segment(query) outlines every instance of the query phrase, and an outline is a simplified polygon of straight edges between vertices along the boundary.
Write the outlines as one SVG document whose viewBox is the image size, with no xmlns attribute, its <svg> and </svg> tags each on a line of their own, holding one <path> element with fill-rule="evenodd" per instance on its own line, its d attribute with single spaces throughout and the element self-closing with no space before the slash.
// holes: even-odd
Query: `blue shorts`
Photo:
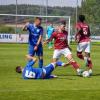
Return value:
<svg viewBox="0 0 100 100">
<path fill-rule="evenodd" d="M 39 56 L 43 56 L 43 49 L 42 45 L 39 45 L 37 51 L 34 50 L 34 47 L 36 46 L 30 45 L 29 46 L 28 54 L 31 56 L 36 56 L 34 55 Z"/>
<path fill-rule="evenodd" d="M 45 79 L 51 78 L 50 77 L 50 76 L 54 69 L 54 65 L 50 64 L 47 66 L 43 67 L 43 68 L 46 72 Z"/>
</svg>

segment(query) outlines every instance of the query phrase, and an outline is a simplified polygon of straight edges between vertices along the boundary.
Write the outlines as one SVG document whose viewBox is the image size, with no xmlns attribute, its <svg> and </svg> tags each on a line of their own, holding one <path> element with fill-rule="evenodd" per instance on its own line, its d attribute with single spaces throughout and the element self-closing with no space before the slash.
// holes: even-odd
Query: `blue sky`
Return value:
<svg viewBox="0 0 100 100">
<path fill-rule="evenodd" d="M 48 5 L 51 6 L 70 6 L 75 7 L 76 6 L 76 2 L 77 0 L 48 0 Z M 18 2 L 18 4 L 29 4 L 42 5 L 46 5 L 46 0 L 17 0 Z M 0 0 L 0 5 L 13 4 L 17 3 L 16 2 L 16 0 Z M 81 0 L 78 0 L 78 5 L 80 6 L 81 4 Z"/>
</svg>

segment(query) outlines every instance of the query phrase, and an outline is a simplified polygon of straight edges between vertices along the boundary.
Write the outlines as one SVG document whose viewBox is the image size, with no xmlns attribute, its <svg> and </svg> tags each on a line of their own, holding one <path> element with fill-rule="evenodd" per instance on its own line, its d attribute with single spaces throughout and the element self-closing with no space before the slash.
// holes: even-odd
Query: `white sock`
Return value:
<svg viewBox="0 0 100 100">
<path fill-rule="evenodd" d="M 82 71 L 78 68 L 77 71 L 78 72 Z"/>
<path fill-rule="evenodd" d="M 88 73 L 89 72 L 91 75 L 92 73 L 92 69 L 89 69 Z"/>
</svg>

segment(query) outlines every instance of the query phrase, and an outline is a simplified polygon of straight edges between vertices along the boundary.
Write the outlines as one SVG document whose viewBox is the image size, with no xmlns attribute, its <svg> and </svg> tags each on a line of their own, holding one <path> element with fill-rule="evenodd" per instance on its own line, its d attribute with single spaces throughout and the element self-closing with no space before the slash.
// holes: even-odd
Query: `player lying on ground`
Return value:
<svg viewBox="0 0 100 100">
<path fill-rule="evenodd" d="M 55 78 L 55 76 L 51 75 L 51 74 L 55 68 L 55 67 L 60 66 L 66 66 L 66 64 L 61 62 L 62 61 L 59 61 L 55 63 L 56 62 L 47 65 L 47 66 L 40 68 L 34 68 L 33 65 L 35 64 L 36 60 L 36 58 L 34 57 L 29 58 L 31 57 L 29 56 L 26 57 L 29 59 L 30 63 L 28 62 L 25 68 L 20 67 L 22 66 L 17 66 L 16 68 L 16 72 L 21 73 L 22 73 L 23 78 L 26 79 L 44 79 Z"/>
<path fill-rule="evenodd" d="M 73 59 L 72 54 L 70 50 L 70 48 L 68 44 L 68 33 L 65 28 L 66 26 L 66 22 L 64 21 L 62 22 L 61 23 L 58 27 L 57 31 L 56 31 L 51 35 L 50 39 L 49 39 L 44 42 L 45 43 L 43 44 L 48 43 L 54 39 L 54 48 L 55 48 L 53 56 L 53 62 L 57 62 L 62 54 L 63 55 L 64 55 L 66 59 L 68 59 L 69 64 L 73 66 L 77 72 L 79 76 L 80 74 L 81 76 L 82 71 L 79 67 L 79 64 Z"/>
<path fill-rule="evenodd" d="M 77 51 L 77 57 L 85 61 L 86 62 L 86 66 L 87 66 L 89 70 L 88 69 L 89 73 L 93 74 L 92 73 L 92 62 L 90 56 L 90 40 L 91 42 L 90 37 L 91 33 L 90 35 L 90 29 L 87 23 L 85 23 L 85 16 L 83 15 L 79 15 L 79 21 L 76 25 L 77 32 L 75 37 L 77 44 L 78 42 Z M 83 51 L 85 55 L 82 54 Z"/>
<path fill-rule="evenodd" d="M 43 65 L 43 53 L 42 42 L 43 32 L 43 28 L 41 26 L 41 21 L 42 19 L 38 17 L 37 16 L 34 20 L 34 23 L 27 23 L 23 28 L 24 31 L 28 31 L 29 33 L 29 53 L 28 51 L 29 56 L 34 56 L 36 54 L 38 56 L 39 62 L 38 61 L 40 69 Z"/>
</svg>

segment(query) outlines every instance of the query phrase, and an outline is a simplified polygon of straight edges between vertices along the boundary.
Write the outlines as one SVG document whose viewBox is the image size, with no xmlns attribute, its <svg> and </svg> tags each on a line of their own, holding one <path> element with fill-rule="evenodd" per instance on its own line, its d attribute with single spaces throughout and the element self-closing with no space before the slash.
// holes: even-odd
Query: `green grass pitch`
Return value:
<svg viewBox="0 0 100 100">
<path fill-rule="evenodd" d="M 17 74 L 15 71 L 15 67 L 18 65 L 20 65 L 25 66 L 26 62 L 25 56 L 27 53 L 27 44 L 0 44 L 0 100 L 100 100 L 100 44 L 94 45 L 96 44 L 92 44 L 92 54 L 91 54 L 94 66 L 93 69 L 93 76 L 90 78 L 85 78 L 76 76 L 76 74 L 72 67 L 70 66 L 66 68 L 62 68 L 60 67 L 54 70 L 56 71 L 52 72 L 56 75 L 58 75 L 59 78 L 55 79 L 45 80 L 23 80 L 21 76 L 21 74 Z M 44 65 L 48 64 L 51 62 L 53 50 L 48 50 L 48 48 L 46 47 L 44 47 Z M 76 52 L 76 45 L 74 44 L 71 45 L 72 49 L 72 52 L 76 61 L 80 64 L 82 68 L 87 68 L 84 66 L 84 62 L 77 58 L 75 54 Z M 65 62 L 67 60 L 63 57 L 60 59 Z M 38 64 L 34 65 L 37 66 L 37 65 Z"/>
</svg>

